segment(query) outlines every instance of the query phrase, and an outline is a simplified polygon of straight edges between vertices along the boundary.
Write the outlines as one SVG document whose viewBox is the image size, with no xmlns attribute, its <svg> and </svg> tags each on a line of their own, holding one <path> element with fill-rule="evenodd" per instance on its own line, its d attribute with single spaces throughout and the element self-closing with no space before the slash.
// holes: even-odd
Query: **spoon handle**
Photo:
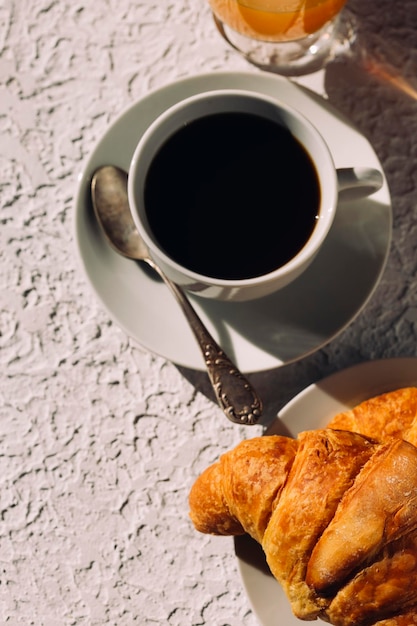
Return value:
<svg viewBox="0 0 417 626">
<path fill-rule="evenodd" d="M 236 367 L 210 334 L 204 325 L 180 287 L 174 283 L 165 275 L 161 269 L 154 266 L 181 306 L 200 347 L 211 383 L 219 403 L 225 414 L 232 422 L 247 425 L 255 425 L 259 420 L 262 413 L 262 402 L 250 383 Z"/>
</svg>

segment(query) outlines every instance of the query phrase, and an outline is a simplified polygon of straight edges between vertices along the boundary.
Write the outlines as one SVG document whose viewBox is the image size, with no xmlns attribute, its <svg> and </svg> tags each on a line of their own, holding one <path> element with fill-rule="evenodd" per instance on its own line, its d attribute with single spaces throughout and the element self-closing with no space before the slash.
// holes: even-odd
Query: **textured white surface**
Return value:
<svg viewBox="0 0 417 626">
<path fill-rule="evenodd" d="M 92 295 L 74 255 L 73 208 L 77 179 L 83 163 L 110 122 L 128 105 L 158 86 L 187 75 L 219 69 L 258 71 L 229 49 L 216 32 L 204 0 L 103 0 L 96 2 L 57 0 L 4 0 L 0 8 L 0 270 L 1 280 L 0 303 L 0 624 L 45 626 L 159 624 L 205 626 L 253 626 L 257 624 L 239 580 L 232 540 L 197 535 L 188 521 L 187 494 L 194 477 L 223 451 L 245 437 L 261 433 L 261 427 L 248 430 L 229 424 L 211 400 L 204 374 L 181 370 L 135 345 L 109 319 Z M 267 404 L 269 417 L 303 386 L 350 364 L 379 357 L 416 355 L 417 321 L 417 97 L 417 6 L 414 0 L 394 4 L 389 0 L 352 0 L 348 5 L 357 17 L 360 36 L 353 56 L 330 65 L 324 76 L 306 77 L 305 84 L 324 85 L 330 100 L 352 119 L 372 142 L 386 171 L 393 198 L 394 240 L 384 277 L 369 305 L 346 331 L 318 353 L 292 366 L 252 376 Z M 398 87 L 375 75 L 375 60 L 403 80 Z"/>
</svg>

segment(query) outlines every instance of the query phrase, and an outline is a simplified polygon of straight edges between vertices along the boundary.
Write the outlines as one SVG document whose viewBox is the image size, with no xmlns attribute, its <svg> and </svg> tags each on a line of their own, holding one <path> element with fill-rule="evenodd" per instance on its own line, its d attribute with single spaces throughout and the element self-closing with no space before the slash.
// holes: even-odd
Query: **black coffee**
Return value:
<svg viewBox="0 0 417 626">
<path fill-rule="evenodd" d="M 221 113 L 208 116 L 189 123 L 172 135 L 160 149 L 150 166 L 145 185 L 145 203 L 148 220 L 156 238 L 167 254 L 181 264 L 201 274 L 222 279 L 245 279 L 265 274 L 285 264 L 305 245 L 314 228 L 320 200 L 320 191 L 317 173 L 308 153 L 286 128 L 257 115 L 242 113 Z"/>
</svg>

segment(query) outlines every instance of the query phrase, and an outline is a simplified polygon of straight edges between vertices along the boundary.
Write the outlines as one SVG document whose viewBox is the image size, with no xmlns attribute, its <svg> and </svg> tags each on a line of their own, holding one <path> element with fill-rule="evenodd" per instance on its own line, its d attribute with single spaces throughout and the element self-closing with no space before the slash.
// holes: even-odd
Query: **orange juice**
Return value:
<svg viewBox="0 0 417 626">
<path fill-rule="evenodd" d="M 208 0 L 213 12 L 221 21 L 237 32 L 248 37 L 265 41 L 278 42 L 293 41 L 304 37 L 317 31 L 338 14 L 347 0 Z"/>
</svg>

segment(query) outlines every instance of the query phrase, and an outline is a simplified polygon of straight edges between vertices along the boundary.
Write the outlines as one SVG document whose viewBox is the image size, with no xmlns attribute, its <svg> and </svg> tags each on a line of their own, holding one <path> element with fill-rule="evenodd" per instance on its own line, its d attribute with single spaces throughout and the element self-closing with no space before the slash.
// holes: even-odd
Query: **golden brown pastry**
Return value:
<svg viewBox="0 0 417 626">
<path fill-rule="evenodd" d="M 353 431 L 382 441 L 392 437 L 404 439 L 417 446 L 417 387 L 407 387 L 379 395 L 363 402 L 351 410 L 339 413 L 330 422 L 326 427 Z"/>
<path fill-rule="evenodd" d="M 243 442 L 223 456 L 197 479 L 190 493 L 190 516 L 198 531 L 216 534 L 241 534 L 247 532 L 262 545 L 271 571 L 284 588 L 295 615 L 304 620 L 312 620 L 318 617 L 337 626 L 410 626 L 417 623 L 417 448 L 400 438 L 402 428 L 409 433 L 413 431 L 417 402 L 417 390 L 401 390 L 361 404 L 359 409 L 337 416 L 330 424 L 380 434 L 381 442 L 351 431 L 330 428 L 301 433 L 296 440 L 278 436 L 257 437 Z"/>
</svg>

